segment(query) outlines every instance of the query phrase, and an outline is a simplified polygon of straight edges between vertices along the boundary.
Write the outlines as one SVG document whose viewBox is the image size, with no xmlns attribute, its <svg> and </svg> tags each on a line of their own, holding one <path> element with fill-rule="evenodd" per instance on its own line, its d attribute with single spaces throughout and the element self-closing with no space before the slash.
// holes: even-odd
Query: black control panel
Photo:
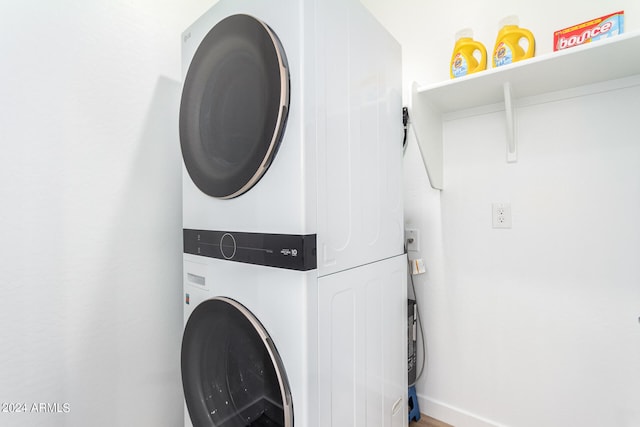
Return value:
<svg viewBox="0 0 640 427">
<path fill-rule="evenodd" d="M 208 257 L 252 264 L 304 271 L 312 270 L 317 268 L 316 242 L 316 235 L 291 235 L 218 231 L 183 229 L 184 253 Z"/>
</svg>

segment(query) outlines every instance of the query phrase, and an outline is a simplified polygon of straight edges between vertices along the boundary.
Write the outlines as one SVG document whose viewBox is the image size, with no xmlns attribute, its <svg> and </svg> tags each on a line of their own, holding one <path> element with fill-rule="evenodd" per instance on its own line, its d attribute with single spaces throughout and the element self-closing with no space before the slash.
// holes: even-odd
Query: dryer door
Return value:
<svg viewBox="0 0 640 427">
<path fill-rule="evenodd" d="M 282 362 L 272 341 L 263 326 L 244 306 L 229 298 L 214 298 L 199 305 L 190 316 L 184 331 L 181 359 L 183 385 L 187 408 L 194 427 L 214 426 L 219 427 L 265 426 L 293 427 L 293 410 L 290 390 Z"/>
<path fill-rule="evenodd" d="M 258 182 L 270 165 L 277 151 L 285 128 L 289 107 L 289 75 L 285 53 L 276 35 L 265 23 L 247 15 L 233 15 L 219 22 L 205 37 L 196 51 L 185 78 L 180 109 L 180 135 L 182 154 L 189 175 L 198 188 L 208 195 L 225 199 L 241 195 Z"/>
</svg>

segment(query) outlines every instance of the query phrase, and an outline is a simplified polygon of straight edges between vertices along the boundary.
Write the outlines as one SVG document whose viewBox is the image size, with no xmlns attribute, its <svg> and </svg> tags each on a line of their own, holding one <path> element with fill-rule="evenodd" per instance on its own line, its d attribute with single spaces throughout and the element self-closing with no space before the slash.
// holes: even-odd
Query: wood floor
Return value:
<svg viewBox="0 0 640 427">
<path fill-rule="evenodd" d="M 449 424 L 440 421 L 422 414 L 419 421 L 410 423 L 410 427 L 454 427 Z"/>
</svg>

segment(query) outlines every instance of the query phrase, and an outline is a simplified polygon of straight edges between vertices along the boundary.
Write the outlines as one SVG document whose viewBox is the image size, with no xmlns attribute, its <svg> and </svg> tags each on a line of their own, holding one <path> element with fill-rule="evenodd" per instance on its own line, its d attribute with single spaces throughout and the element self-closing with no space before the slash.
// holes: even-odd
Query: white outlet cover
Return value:
<svg viewBox="0 0 640 427">
<path fill-rule="evenodd" d="M 405 229 L 405 242 L 407 251 L 420 251 L 419 240 L 419 230 L 415 229 Z"/>
<path fill-rule="evenodd" d="M 504 228 L 508 229 L 512 228 L 512 222 L 511 207 L 510 203 L 492 203 L 492 228 Z"/>
</svg>

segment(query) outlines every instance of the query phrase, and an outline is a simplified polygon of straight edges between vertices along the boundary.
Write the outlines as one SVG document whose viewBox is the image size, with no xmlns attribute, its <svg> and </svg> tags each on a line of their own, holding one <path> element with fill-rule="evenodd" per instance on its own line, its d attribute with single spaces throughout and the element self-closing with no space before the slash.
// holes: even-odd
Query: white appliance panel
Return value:
<svg viewBox="0 0 640 427">
<path fill-rule="evenodd" d="M 318 113 L 318 236 L 318 265 L 321 275 L 333 273 L 354 266 L 400 254 L 403 250 L 402 172 L 401 87 L 401 51 L 397 42 L 385 31 L 379 31 L 379 23 L 356 2 L 331 2 L 331 5 L 319 9 L 319 20 L 332 23 L 332 30 L 318 40 L 317 47 L 319 81 L 326 83 L 317 85 Z"/>
<path fill-rule="evenodd" d="M 406 333 L 406 257 L 402 255 L 357 268 L 320 278 L 318 286 L 319 322 L 318 336 L 319 344 L 319 378 L 320 416 L 319 425 L 326 427 L 337 427 L 348 425 L 359 427 L 396 426 L 407 425 L 407 379 L 406 366 L 407 356 Z"/>
</svg>

